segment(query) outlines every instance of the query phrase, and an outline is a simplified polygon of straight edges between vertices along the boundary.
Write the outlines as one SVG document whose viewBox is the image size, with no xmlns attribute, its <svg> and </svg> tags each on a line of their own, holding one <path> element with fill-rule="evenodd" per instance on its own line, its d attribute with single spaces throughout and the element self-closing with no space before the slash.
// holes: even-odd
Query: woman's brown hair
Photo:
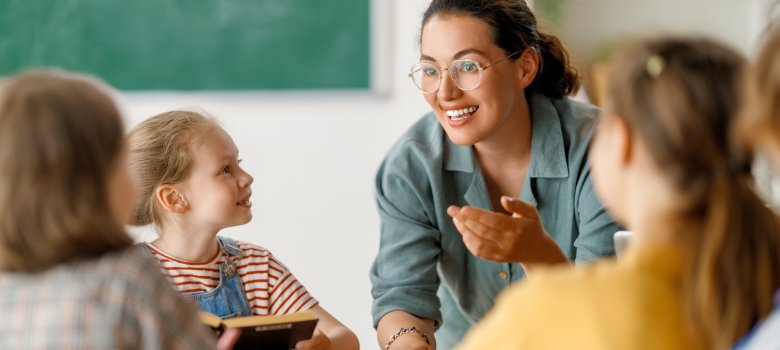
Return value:
<svg viewBox="0 0 780 350">
<path fill-rule="evenodd" d="M 682 241 L 686 259 L 682 289 L 684 306 L 693 338 L 703 341 L 704 349 L 728 349 L 760 319 L 771 311 L 773 293 L 780 285 L 780 227 L 776 218 L 754 191 L 748 168 L 740 163 L 741 158 L 729 147 L 728 132 L 742 100 L 741 83 L 745 62 L 737 52 L 716 42 L 701 38 L 667 38 L 644 41 L 624 54 L 611 71 L 608 87 L 608 107 L 627 122 L 635 134 L 646 146 L 654 161 L 677 191 L 682 208 L 672 222 L 658 222 Z"/>
<path fill-rule="evenodd" d="M 129 149 L 129 165 L 138 185 L 139 199 L 135 209 L 132 221 L 133 225 L 161 224 L 161 215 L 155 195 L 156 188 L 163 184 L 175 184 L 184 181 L 190 174 L 194 158 L 194 145 L 199 142 L 200 137 L 207 128 L 217 126 L 216 120 L 200 112 L 177 110 L 159 114 L 144 121 L 132 129 L 128 137 Z"/>
<path fill-rule="evenodd" d="M 450 15 L 467 16 L 481 19 L 493 28 L 494 35 L 493 39 L 495 43 L 509 54 L 522 51 L 527 48 L 534 48 L 540 54 L 540 63 L 539 70 L 532 84 L 527 88 L 527 92 L 538 92 L 553 98 L 558 98 L 575 93 L 579 89 L 581 81 L 575 68 L 570 64 L 568 54 L 560 40 L 553 35 L 539 32 L 535 15 L 523 0 L 433 0 L 423 15 L 422 27 L 433 17 Z M 510 58 L 516 60 L 520 55 L 516 55 Z"/>
<path fill-rule="evenodd" d="M 24 73 L 7 80 L 0 89 L 0 271 L 35 272 L 76 259 L 93 257 L 132 245 L 132 240 L 113 216 L 109 205 L 108 183 L 124 146 L 123 127 L 119 112 L 110 97 L 87 79 L 63 73 L 37 71 Z"/>
</svg>

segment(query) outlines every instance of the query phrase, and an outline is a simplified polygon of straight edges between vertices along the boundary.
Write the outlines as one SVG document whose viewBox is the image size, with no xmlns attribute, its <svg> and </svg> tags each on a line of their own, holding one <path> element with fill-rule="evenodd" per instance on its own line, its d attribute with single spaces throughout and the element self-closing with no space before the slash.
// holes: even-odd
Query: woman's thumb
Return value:
<svg viewBox="0 0 780 350">
<path fill-rule="evenodd" d="M 522 201 L 518 199 L 507 196 L 502 196 L 501 203 L 504 209 L 517 215 L 521 217 L 534 218 L 538 218 L 538 213 L 536 207 L 526 202 Z"/>
</svg>

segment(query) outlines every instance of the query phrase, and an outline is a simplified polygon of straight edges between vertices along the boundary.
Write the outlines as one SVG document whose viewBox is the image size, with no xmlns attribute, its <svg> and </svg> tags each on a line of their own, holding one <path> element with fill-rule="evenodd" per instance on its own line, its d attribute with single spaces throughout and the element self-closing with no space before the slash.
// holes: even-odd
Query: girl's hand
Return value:
<svg viewBox="0 0 780 350">
<path fill-rule="evenodd" d="M 295 349 L 298 350 L 332 350 L 331 340 L 323 333 L 319 329 L 315 329 L 311 339 L 300 341 L 297 343 Z"/>
<path fill-rule="evenodd" d="M 447 211 L 461 235 L 468 250 L 477 257 L 497 262 L 528 263 L 526 264 L 566 262 L 567 259 L 549 233 L 544 229 L 537 209 L 533 206 L 518 199 L 503 196 L 501 200 L 502 206 L 513 215 L 511 216 L 468 206 L 464 207 L 450 206 Z"/>
<path fill-rule="evenodd" d="M 239 328 L 229 328 L 219 337 L 217 345 L 217 350 L 228 350 L 233 349 L 234 345 L 235 345 L 239 338 L 241 333 Z"/>
</svg>

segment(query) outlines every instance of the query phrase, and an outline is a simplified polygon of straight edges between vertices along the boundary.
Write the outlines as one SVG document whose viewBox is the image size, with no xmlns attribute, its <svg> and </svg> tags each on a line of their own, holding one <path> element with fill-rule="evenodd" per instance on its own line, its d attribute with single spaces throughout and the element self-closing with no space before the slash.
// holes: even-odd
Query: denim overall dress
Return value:
<svg viewBox="0 0 780 350">
<path fill-rule="evenodd" d="M 220 279 L 218 284 L 213 290 L 201 292 L 182 294 L 185 298 L 192 300 L 198 305 L 201 310 L 211 313 L 224 319 L 242 316 L 251 316 L 252 312 L 245 294 L 242 282 L 237 270 L 237 265 L 233 258 L 242 258 L 242 253 L 237 244 L 233 239 L 217 236 L 218 241 L 222 251 L 220 253 L 224 260 L 224 263 L 219 265 L 220 275 Z M 145 244 L 141 244 L 147 251 L 151 252 Z"/>
</svg>

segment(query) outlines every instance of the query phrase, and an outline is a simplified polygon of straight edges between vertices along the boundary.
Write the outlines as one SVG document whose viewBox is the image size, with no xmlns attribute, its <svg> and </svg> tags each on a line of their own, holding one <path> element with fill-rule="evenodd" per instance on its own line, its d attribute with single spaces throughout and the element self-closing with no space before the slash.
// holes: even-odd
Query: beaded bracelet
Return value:
<svg viewBox="0 0 780 350">
<path fill-rule="evenodd" d="M 384 350 L 389 350 L 389 348 L 394 341 L 399 337 L 405 334 L 410 333 L 417 333 L 423 338 L 427 345 L 430 345 L 430 342 L 428 336 L 413 326 L 413 327 L 409 328 L 405 328 L 401 327 L 398 332 L 391 337 L 389 341 L 384 348 Z"/>
</svg>

